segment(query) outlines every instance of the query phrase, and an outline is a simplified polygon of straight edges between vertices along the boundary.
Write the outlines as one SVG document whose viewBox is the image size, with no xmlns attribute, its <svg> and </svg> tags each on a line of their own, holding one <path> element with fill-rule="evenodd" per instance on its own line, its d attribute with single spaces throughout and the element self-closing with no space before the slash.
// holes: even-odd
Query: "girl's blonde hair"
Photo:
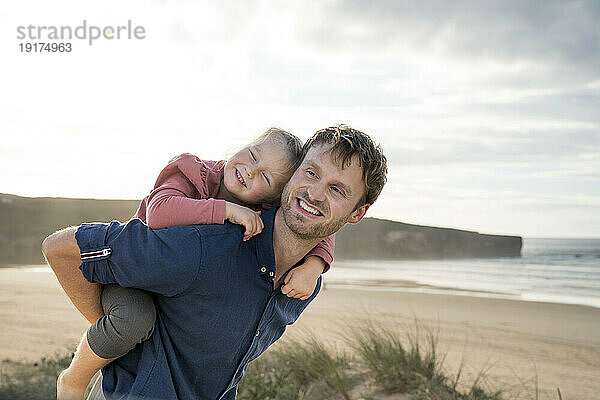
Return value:
<svg viewBox="0 0 600 400">
<path fill-rule="evenodd" d="M 276 144 L 288 153 L 289 166 L 289 170 L 294 171 L 299 165 L 303 156 L 303 143 L 298 137 L 282 129 L 275 127 L 271 127 L 250 143 L 250 146 L 255 146 L 267 142 Z"/>
</svg>

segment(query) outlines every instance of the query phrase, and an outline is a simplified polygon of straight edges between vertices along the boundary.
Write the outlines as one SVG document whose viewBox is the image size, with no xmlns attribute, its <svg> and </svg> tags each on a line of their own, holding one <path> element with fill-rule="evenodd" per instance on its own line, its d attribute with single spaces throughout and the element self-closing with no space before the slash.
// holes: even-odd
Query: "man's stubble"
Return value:
<svg viewBox="0 0 600 400">
<path fill-rule="evenodd" d="M 284 221 L 289 230 L 303 240 L 310 241 L 318 239 L 323 239 L 338 231 L 341 227 L 345 225 L 349 217 L 355 211 L 352 211 L 346 215 L 325 223 L 306 226 L 303 222 L 306 218 L 301 215 L 294 212 L 293 208 L 295 204 L 295 200 L 297 196 L 290 196 L 289 185 L 286 185 L 283 190 L 281 199 L 282 199 L 281 207 Z M 304 192 L 297 194 L 301 197 L 311 202 L 317 206 L 321 206 L 321 210 L 326 206 L 309 198 L 308 193 Z"/>
</svg>

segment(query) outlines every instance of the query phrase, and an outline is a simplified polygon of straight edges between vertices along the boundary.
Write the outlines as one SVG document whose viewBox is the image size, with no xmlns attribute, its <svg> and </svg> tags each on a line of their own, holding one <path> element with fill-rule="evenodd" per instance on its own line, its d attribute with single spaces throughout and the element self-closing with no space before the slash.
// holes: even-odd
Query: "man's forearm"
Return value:
<svg viewBox="0 0 600 400">
<path fill-rule="evenodd" d="M 81 263 L 80 251 L 75 238 L 75 232 L 77 228 L 71 227 L 55 233 L 46 238 L 42 245 L 42 250 L 49 265 L 50 265 L 63 289 L 75 306 L 86 319 L 91 323 L 95 322 L 99 318 L 104 315 L 100 302 L 101 285 L 89 283 L 84 277 L 78 268 Z"/>
</svg>

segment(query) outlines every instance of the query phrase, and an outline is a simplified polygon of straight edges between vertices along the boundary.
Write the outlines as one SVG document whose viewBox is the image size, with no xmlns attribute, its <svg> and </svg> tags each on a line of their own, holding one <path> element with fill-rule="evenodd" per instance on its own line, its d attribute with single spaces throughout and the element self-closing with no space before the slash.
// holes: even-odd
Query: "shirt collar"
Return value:
<svg viewBox="0 0 600 400">
<path fill-rule="evenodd" d="M 274 207 L 261 213 L 261 218 L 263 221 L 264 227 L 260 234 L 255 236 L 250 239 L 254 242 L 254 247 L 258 262 L 259 272 L 266 275 L 272 282 L 275 275 L 275 259 L 273 245 L 273 235 L 274 221 L 276 212 L 279 207 Z"/>
</svg>

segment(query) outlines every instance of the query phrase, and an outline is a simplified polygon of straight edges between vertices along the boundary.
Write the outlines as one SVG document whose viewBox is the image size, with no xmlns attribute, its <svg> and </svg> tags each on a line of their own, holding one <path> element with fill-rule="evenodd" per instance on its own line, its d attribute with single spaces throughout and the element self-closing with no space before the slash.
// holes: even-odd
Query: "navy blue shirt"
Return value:
<svg viewBox="0 0 600 400">
<path fill-rule="evenodd" d="M 84 224 L 76 231 L 76 239 L 82 254 L 81 272 L 88 281 L 143 289 L 152 292 L 157 311 L 157 319 L 154 334 L 127 354 L 103 368 L 103 387 L 105 395 L 126 399 L 235 399 L 237 385 L 242 378 L 248 363 L 257 357 L 282 335 L 287 325 L 294 322 L 319 291 L 321 279 L 311 297 L 305 301 L 289 298 L 273 287 L 275 268 L 273 245 L 273 225 L 276 208 L 262 213 L 264 228 L 261 234 L 243 242 L 243 226 L 231 224 L 183 226 L 152 230 L 135 218 L 124 225 L 114 221 L 109 224 Z"/>
</svg>

